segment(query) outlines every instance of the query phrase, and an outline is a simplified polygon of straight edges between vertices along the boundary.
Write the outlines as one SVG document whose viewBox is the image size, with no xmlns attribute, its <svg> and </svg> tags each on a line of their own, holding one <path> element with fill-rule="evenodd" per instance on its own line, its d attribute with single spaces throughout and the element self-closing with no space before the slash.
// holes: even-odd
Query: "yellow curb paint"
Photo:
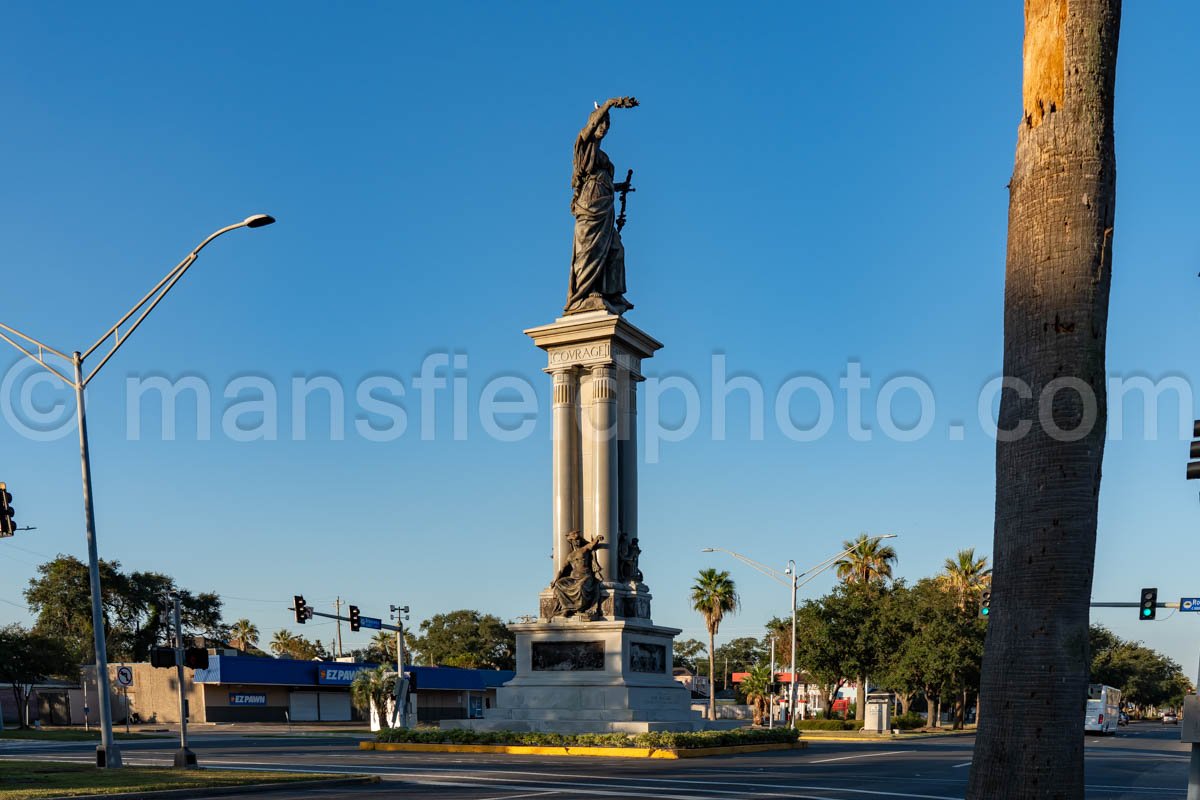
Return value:
<svg viewBox="0 0 1200 800">
<path fill-rule="evenodd" d="M 681 749 L 618 747 L 488 745 L 409 743 L 383 743 L 364 741 L 359 743 L 360 750 L 374 750 L 387 752 L 460 753 L 593 757 L 673 759 L 761 752 L 775 750 L 804 749 L 809 745 L 805 742 L 747 745 L 703 748 Z"/>
</svg>

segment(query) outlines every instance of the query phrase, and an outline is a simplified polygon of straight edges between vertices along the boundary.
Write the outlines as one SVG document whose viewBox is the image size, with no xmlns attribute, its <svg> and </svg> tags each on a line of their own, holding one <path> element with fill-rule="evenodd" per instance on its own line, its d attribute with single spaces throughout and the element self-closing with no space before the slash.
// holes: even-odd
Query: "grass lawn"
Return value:
<svg viewBox="0 0 1200 800">
<path fill-rule="evenodd" d="M 103 770 L 87 765 L 32 761 L 0 760 L 0 800 L 22 800 L 76 795 L 155 790 L 232 786 L 256 783 L 322 779 L 342 776 L 299 773 L 257 772 L 226 770 L 179 770 L 168 768 L 129 767 L 113 770 Z"/>
<path fill-rule="evenodd" d="M 52 741 L 85 741 L 92 740 L 99 741 L 100 735 L 98 730 L 89 731 L 79 730 L 65 730 L 7 729 L 0 731 L 0 739 L 22 739 Z M 159 735 L 114 732 L 114 739 L 137 739 L 160 738 Z"/>
</svg>

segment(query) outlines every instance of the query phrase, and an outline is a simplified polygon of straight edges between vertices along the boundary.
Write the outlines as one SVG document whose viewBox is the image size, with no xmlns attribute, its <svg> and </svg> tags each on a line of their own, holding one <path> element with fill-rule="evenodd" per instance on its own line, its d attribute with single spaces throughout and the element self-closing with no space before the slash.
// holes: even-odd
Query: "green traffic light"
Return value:
<svg viewBox="0 0 1200 800">
<path fill-rule="evenodd" d="M 981 615 L 985 616 L 989 615 L 990 611 L 990 609 L 986 607 L 985 607 L 981 609 Z"/>
<path fill-rule="evenodd" d="M 1143 609 L 1142 614 L 1143 616 L 1148 617 L 1149 617 L 1152 613 L 1150 609 Z"/>
</svg>

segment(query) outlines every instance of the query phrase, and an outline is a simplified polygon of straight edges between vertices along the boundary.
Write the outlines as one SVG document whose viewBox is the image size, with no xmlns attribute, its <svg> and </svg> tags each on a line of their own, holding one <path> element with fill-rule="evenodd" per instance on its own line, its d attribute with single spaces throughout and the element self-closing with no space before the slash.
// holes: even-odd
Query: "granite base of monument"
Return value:
<svg viewBox="0 0 1200 800">
<path fill-rule="evenodd" d="M 692 710 L 690 691 L 671 676 L 672 639 L 681 631 L 634 619 L 594 620 L 558 619 L 509 626 L 516 633 L 516 677 L 497 690 L 496 708 L 486 709 L 484 719 L 442 721 L 442 728 L 456 728 L 570 733 L 676 731 L 695 731 L 706 727 L 699 713 Z"/>
</svg>

